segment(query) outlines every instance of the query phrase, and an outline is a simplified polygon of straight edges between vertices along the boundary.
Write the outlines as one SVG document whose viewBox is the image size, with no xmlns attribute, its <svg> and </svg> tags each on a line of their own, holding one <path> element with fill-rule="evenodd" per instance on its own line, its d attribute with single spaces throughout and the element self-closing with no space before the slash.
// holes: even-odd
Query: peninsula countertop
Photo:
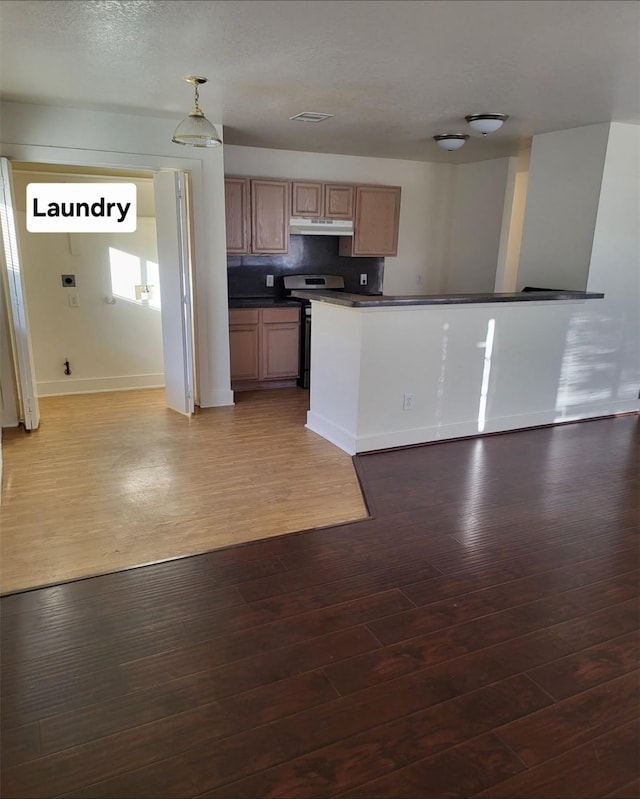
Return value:
<svg viewBox="0 0 640 799">
<path fill-rule="evenodd" d="M 597 299 L 603 298 L 604 294 L 599 292 L 565 291 L 558 290 L 529 292 L 421 295 L 394 296 L 390 295 L 367 295 L 346 293 L 338 291 L 322 290 L 307 291 L 303 290 L 292 291 L 292 296 L 300 299 L 311 300 L 354 308 L 366 308 L 439 305 L 456 304 L 471 304 L 551 301 Z"/>
</svg>

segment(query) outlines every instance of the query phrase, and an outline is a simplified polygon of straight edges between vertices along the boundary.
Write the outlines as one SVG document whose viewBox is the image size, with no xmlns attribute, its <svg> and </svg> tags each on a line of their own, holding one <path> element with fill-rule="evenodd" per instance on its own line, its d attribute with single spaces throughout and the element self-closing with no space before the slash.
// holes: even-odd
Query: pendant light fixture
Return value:
<svg viewBox="0 0 640 799">
<path fill-rule="evenodd" d="M 221 145 L 222 141 L 214 125 L 208 121 L 199 106 L 199 85 L 206 83 L 208 78 L 196 76 L 188 76 L 183 79 L 194 86 L 195 94 L 195 103 L 194 107 L 187 117 L 178 125 L 172 138 L 173 143 L 198 147 L 216 147 Z"/>
<path fill-rule="evenodd" d="M 461 148 L 469 137 L 469 134 L 440 134 L 433 137 L 439 147 L 446 150 L 451 151 L 456 150 Z"/>
<path fill-rule="evenodd" d="M 465 119 L 473 130 L 485 136 L 498 130 L 509 117 L 505 114 L 493 113 L 486 113 L 482 114 L 477 114 L 467 115 Z"/>
</svg>

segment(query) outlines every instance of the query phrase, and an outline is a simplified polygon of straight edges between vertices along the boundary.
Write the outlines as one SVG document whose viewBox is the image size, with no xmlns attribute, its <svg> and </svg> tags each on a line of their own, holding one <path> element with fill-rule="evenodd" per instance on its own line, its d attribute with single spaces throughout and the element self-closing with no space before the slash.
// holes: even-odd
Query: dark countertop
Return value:
<svg viewBox="0 0 640 799">
<path fill-rule="evenodd" d="M 364 308 L 414 306 L 433 306 L 451 304 L 468 304 L 520 302 L 538 302 L 542 301 L 600 299 L 604 297 L 604 293 L 573 291 L 546 291 L 505 293 L 400 296 L 381 295 L 377 296 L 369 296 L 333 291 L 307 291 L 301 290 L 292 292 L 293 297 L 312 300 L 354 308 Z"/>
<path fill-rule="evenodd" d="M 273 297 L 247 297 L 245 298 L 229 298 L 228 305 L 229 308 L 260 308 L 287 307 L 291 306 L 300 307 L 300 301 L 286 297 L 277 298 Z"/>
</svg>

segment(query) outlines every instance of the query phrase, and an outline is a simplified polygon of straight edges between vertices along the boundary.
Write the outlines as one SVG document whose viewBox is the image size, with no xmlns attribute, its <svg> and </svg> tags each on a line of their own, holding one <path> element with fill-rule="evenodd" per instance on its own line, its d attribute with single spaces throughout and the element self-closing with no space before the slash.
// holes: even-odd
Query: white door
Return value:
<svg viewBox="0 0 640 799">
<path fill-rule="evenodd" d="M 184 414 L 192 414 L 194 409 L 194 381 L 191 291 L 186 194 L 186 176 L 184 172 L 159 172 L 154 175 L 154 183 L 158 260 L 159 267 L 166 402 L 169 407 Z"/>
<path fill-rule="evenodd" d="M 33 360 L 24 293 L 24 287 L 14 209 L 10 162 L 5 158 L 0 158 L 0 228 L 2 240 L 2 256 L 7 277 L 8 292 L 11 306 L 10 322 L 17 361 L 16 367 L 20 408 L 20 418 L 27 430 L 36 429 L 39 425 L 39 408 L 35 385 L 35 378 Z"/>
</svg>

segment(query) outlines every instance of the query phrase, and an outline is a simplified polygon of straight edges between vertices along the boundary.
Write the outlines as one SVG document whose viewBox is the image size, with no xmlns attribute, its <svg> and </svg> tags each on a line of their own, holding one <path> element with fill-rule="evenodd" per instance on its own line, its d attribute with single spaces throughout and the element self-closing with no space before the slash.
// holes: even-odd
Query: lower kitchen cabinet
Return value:
<svg viewBox="0 0 640 799">
<path fill-rule="evenodd" d="M 229 330 L 231 377 L 232 382 L 240 380 L 260 380 L 259 339 L 259 310 L 249 309 L 232 309 L 229 313 Z"/>
<path fill-rule="evenodd" d="M 267 388 L 294 385 L 299 372 L 300 309 L 296 307 L 244 309 L 229 309 L 229 327 L 232 388 L 237 390 L 252 388 Z"/>
<path fill-rule="evenodd" d="M 261 343 L 261 379 L 266 380 L 272 379 L 297 378 L 299 374 L 299 357 L 300 313 L 298 308 L 276 308 L 262 310 Z"/>
</svg>

